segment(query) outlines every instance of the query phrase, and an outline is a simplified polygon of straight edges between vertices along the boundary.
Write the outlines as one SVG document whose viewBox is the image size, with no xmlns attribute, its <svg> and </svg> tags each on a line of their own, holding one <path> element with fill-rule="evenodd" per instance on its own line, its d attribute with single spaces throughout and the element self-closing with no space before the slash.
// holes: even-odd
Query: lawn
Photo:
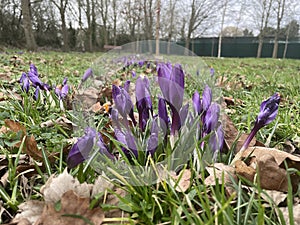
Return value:
<svg viewBox="0 0 300 225">
<path fill-rule="evenodd" d="M 288 59 L 223 58 L 195 57 L 170 57 L 173 63 L 180 62 L 185 73 L 183 101 L 178 103 L 181 91 L 178 86 L 169 86 L 174 80 L 157 81 L 156 69 L 160 67 L 153 61 L 146 61 L 141 64 L 129 64 L 125 67 L 106 65 L 104 53 L 82 53 L 42 52 L 32 53 L 24 51 L 8 50 L 0 53 L 0 192 L 1 199 L 0 206 L 1 223 L 18 224 L 25 221 L 29 224 L 73 224 L 82 224 L 300 224 L 299 208 L 300 144 L 299 92 L 300 88 L 300 61 Z M 244 151 L 238 151 L 252 131 L 262 102 L 271 97 L 280 96 L 278 113 L 269 123 L 259 129 L 254 138 Z M 218 101 L 217 116 L 211 111 L 212 117 L 202 117 L 204 110 L 195 117 L 195 89 L 202 100 L 199 107 L 205 107 L 204 101 L 210 98 L 205 83 L 209 84 L 213 96 L 207 107 Z M 30 86 L 26 93 L 26 81 L 20 85 L 19 80 L 23 72 L 28 73 L 30 64 L 35 64 L 42 85 L 30 81 Z M 157 118 L 164 118 L 164 102 L 168 119 L 173 123 L 160 133 L 156 126 Z M 128 93 L 133 99 L 141 97 L 142 101 L 134 107 L 133 118 L 127 108 L 132 103 Z M 91 141 L 90 154 L 83 156 L 75 148 L 80 149 L 80 143 L 84 143 L 84 151 Z M 223 124 L 224 140 L 222 147 L 219 142 L 219 121 Z M 221 147 L 222 152 L 213 153 L 212 146 Z M 86 70 L 91 67 L 96 74 L 93 78 Z M 175 113 L 172 101 L 180 107 L 179 113 Z M 140 92 L 133 92 L 132 87 L 142 87 Z M 119 121 L 126 124 L 126 132 L 119 125 Z M 130 88 L 126 88 L 126 79 L 131 79 Z M 161 74 L 169 70 L 161 64 Z M 157 93 L 166 99 L 155 98 Z M 207 130 L 213 123 L 216 128 Z M 129 142 L 134 135 L 136 142 Z M 181 81 L 175 80 L 175 84 L 181 85 Z M 136 154 L 129 145 L 138 150 Z M 105 77 L 98 74 L 108 72 Z M 129 119 L 124 120 L 123 112 Z M 158 142 L 155 147 L 150 144 Z M 118 130 L 123 136 L 118 136 Z"/>
</svg>

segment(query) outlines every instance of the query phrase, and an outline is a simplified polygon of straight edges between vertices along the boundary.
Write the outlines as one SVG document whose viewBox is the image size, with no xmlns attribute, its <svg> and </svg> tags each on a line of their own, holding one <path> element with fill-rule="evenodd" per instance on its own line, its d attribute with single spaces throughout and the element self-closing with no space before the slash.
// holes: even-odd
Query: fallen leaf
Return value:
<svg viewBox="0 0 300 225">
<path fill-rule="evenodd" d="M 179 192 L 184 192 L 190 187 L 191 183 L 191 171 L 189 169 L 185 169 L 181 171 L 180 174 L 176 175 L 172 175 L 171 173 L 171 178 L 172 176 L 173 180 L 171 180 L 171 185 L 174 187 L 176 184 L 175 190 Z"/>
<path fill-rule="evenodd" d="M 38 149 L 36 140 L 35 139 L 33 135 L 29 136 L 26 136 L 24 147 L 24 153 L 30 156 L 34 159 L 38 161 L 42 161 L 43 160 L 43 156 L 40 150 Z"/>
<path fill-rule="evenodd" d="M 237 174 L 243 176 L 253 182 L 254 177 L 252 172 L 255 171 L 255 175 L 259 172 L 259 182 L 262 188 L 269 190 L 274 190 L 288 192 L 288 184 L 287 173 L 284 161 L 286 161 L 288 168 L 294 168 L 300 171 L 300 157 L 275 149 L 271 148 L 259 147 L 251 147 L 243 151 L 238 153 L 233 160 L 232 165 L 235 165 Z M 296 173 L 290 174 L 293 191 L 297 191 L 300 178 Z M 248 169 L 248 173 L 244 171 Z M 242 160 L 244 164 L 240 162 Z"/>
<path fill-rule="evenodd" d="M 231 150 L 235 151 L 233 152 L 238 152 L 241 148 L 244 143 L 244 142 L 248 136 L 247 134 L 241 134 L 240 136 L 239 132 L 232 121 L 228 115 L 224 113 L 222 116 L 223 126 L 224 130 L 225 150 L 225 152 Z M 255 136 L 250 143 L 249 146 L 251 147 L 255 145 L 256 143 L 256 141 Z"/>
<path fill-rule="evenodd" d="M 20 212 L 16 214 L 15 218 L 11 221 L 16 223 L 19 225 L 21 220 L 26 220 L 30 222 L 30 224 L 34 224 L 39 218 L 43 211 L 43 208 L 45 204 L 44 202 L 35 200 L 31 200 L 20 204 L 18 207 Z"/>
<path fill-rule="evenodd" d="M 20 131 L 22 132 L 22 136 L 21 140 L 24 136 L 25 134 L 26 136 L 26 129 L 23 125 L 22 126 L 19 122 L 8 119 L 5 119 L 4 121 L 6 126 L 12 131 L 16 133 Z"/>
<path fill-rule="evenodd" d="M 81 196 L 86 198 L 91 196 L 90 195 L 91 185 L 88 184 L 84 182 L 81 185 L 77 178 L 75 178 L 67 172 L 67 169 L 65 169 L 64 172 L 56 177 L 53 175 L 48 179 L 44 186 L 42 186 L 41 191 L 44 197 L 45 202 L 48 203 L 55 203 L 61 199 L 64 193 L 70 190 L 74 191 L 77 195 Z"/>
<path fill-rule="evenodd" d="M 205 184 L 208 185 L 216 185 L 218 180 L 219 184 L 223 181 L 224 178 L 225 188 L 229 196 L 233 194 L 236 191 L 231 187 L 232 181 L 237 181 L 237 178 L 235 174 L 235 168 L 229 165 L 226 165 L 222 163 L 216 163 L 211 166 L 205 168 L 208 171 L 209 175 L 204 181 Z"/>
<path fill-rule="evenodd" d="M 60 203 L 61 204 L 59 212 L 55 209 L 55 205 L 53 203 L 49 203 L 45 205 L 43 212 L 41 216 L 34 224 L 37 225 L 68 225 L 73 224 L 80 225 L 84 225 L 88 224 L 88 222 L 93 224 L 98 225 L 102 224 L 104 217 L 104 213 L 102 209 L 98 207 L 91 209 L 89 207 L 90 202 L 90 198 L 86 198 L 78 196 L 73 190 L 69 190 L 62 195 Z"/>
<path fill-rule="evenodd" d="M 261 197 L 267 202 L 270 202 L 270 198 L 274 204 L 277 205 L 277 206 L 285 201 L 287 197 L 287 193 L 284 193 L 279 191 L 269 190 L 265 190 L 265 191 L 261 193 Z"/>
<path fill-rule="evenodd" d="M 296 225 L 300 225 L 300 204 L 299 204 L 292 206 L 293 214 L 294 224 Z M 282 213 L 285 220 L 286 224 L 290 224 L 289 216 L 289 212 L 288 207 L 279 207 L 279 209 Z M 277 210 L 277 214 L 279 217 L 279 213 Z"/>
</svg>

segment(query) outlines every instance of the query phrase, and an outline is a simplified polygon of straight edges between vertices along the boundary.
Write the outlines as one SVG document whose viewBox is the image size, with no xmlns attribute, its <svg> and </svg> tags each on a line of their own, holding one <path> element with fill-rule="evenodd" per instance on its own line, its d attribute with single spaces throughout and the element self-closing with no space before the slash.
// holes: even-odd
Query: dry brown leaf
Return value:
<svg viewBox="0 0 300 225">
<path fill-rule="evenodd" d="M 294 225 L 300 225 L 300 204 L 298 204 L 293 206 L 293 211 Z M 289 214 L 288 207 L 279 207 L 279 209 L 282 213 L 285 220 L 286 224 L 290 224 L 289 218 Z M 279 216 L 278 210 L 277 212 L 278 216 Z"/>
<path fill-rule="evenodd" d="M 55 121 L 51 120 L 46 121 L 40 124 L 40 125 L 42 128 L 45 127 L 51 127 L 55 125 L 56 124 L 57 124 L 63 127 L 64 128 L 71 130 L 73 126 L 77 126 L 75 124 L 64 116 L 60 116 L 62 117 L 57 118 Z"/>
<path fill-rule="evenodd" d="M 171 183 L 173 187 L 174 187 L 177 182 L 177 184 L 175 190 L 179 192 L 184 192 L 190 187 L 191 183 L 191 171 L 189 169 L 185 169 L 180 172 L 180 174 L 176 175 L 172 175 L 171 173 L 171 176 L 174 180 L 175 181 L 171 180 Z M 181 180 L 178 180 L 179 179 Z"/>
<path fill-rule="evenodd" d="M 220 163 L 216 163 L 209 167 L 206 167 L 207 172 L 208 170 L 209 175 L 204 181 L 205 184 L 208 185 L 216 185 L 216 183 L 217 179 L 220 184 L 222 181 L 222 179 L 224 179 L 225 187 L 226 190 L 228 195 L 230 195 L 234 193 L 234 189 L 231 187 L 232 181 L 232 179 L 236 181 L 237 179 L 236 174 L 235 176 L 235 171 L 234 167 Z"/>
<path fill-rule="evenodd" d="M 238 152 L 241 148 L 244 143 L 244 142 L 248 136 L 247 134 L 241 134 L 238 140 L 235 140 L 238 138 L 239 134 L 239 132 L 232 121 L 228 115 L 224 113 L 222 116 L 222 120 L 224 124 L 224 132 L 225 146 L 227 150 L 227 151 L 233 148 L 233 144 L 234 145 L 236 141 L 236 144 L 234 150 L 236 152 Z M 255 136 L 250 143 L 249 146 L 251 147 L 257 144 L 258 145 L 262 145 L 256 141 Z"/>
<path fill-rule="evenodd" d="M 70 190 L 74 191 L 76 194 L 82 197 L 89 198 L 90 196 L 91 185 L 84 183 L 80 184 L 80 182 L 66 171 L 68 170 L 66 169 L 65 168 L 64 172 L 56 177 L 54 175 L 50 177 L 46 183 L 41 189 L 41 193 L 43 194 L 45 202 L 48 203 L 55 203 L 61 199 L 64 193 Z"/>
<path fill-rule="evenodd" d="M 101 104 L 99 103 L 101 102 L 98 102 L 94 104 L 91 106 L 91 111 L 95 113 L 99 112 L 102 108 Z"/>
<path fill-rule="evenodd" d="M 106 198 L 104 203 L 109 205 L 116 206 L 118 205 L 120 201 L 117 195 L 124 198 L 126 196 L 127 192 L 124 190 L 120 188 L 116 188 L 112 191 L 114 191 L 114 194 L 108 194 Z M 116 209 L 112 209 L 104 212 L 105 214 L 105 218 L 119 218 L 128 217 L 129 215 L 123 211 L 117 208 Z"/>
<path fill-rule="evenodd" d="M 256 173 L 256 170 L 250 166 L 248 166 L 245 162 L 241 160 L 237 160 L 235 164 L 236 171 L 236 175 L 237 174 L 251 181 L 253 181 Z"/>
<path fill-rule="evenodd" d="M 39 150 L 37 146 L 37 143 L 33 135 L 29 136 L 27 136 L 25 140 L 24 149 L 24 153 L 29 155 L 30 156 L 34 159 L 39 161 L 43 160 L 43 156 L 41 152 Z"/>
<path fill-rule="evenodd" d="M 285 201 L 287 197 L 287 193 L 284 193 L 279 191 L 269 190 L 265 190 L 265 194 L 264 192 L 261 193 L 261 197 L 267 202 L 269 202 L 271 197 L 271 199 L 274 203 L 274 204 L 278 206 L 281 203 Z"/>
<path fill-rule="evenodd" d="M 41 216 L 35 223 L 35 225 L 68 225 L 72 224 L 77 225 L 87 225 L 86 219 L 95 225 L 99 225 L 102 224 L 104 217 L 104 213 L 102 209 L 98 207 L 93 209 L 89 209 L 90 198 L 84 198 L 79 196 L 71 190 L 70 190 L 62 195 L 61 202 L 61 209 L 58 211 L 56 211 L 54 204 L 46 204 L 44 208 L 43 212 Z"/>
<path fill-rule="evenodd" d="M 113 184 L 112 183 L 108 181 L 108 179 L 102 176 L 99 176 L 95 181 L 92 188 L 91 194 L 91 198 L 95 197 L 98 194 L 105 191 L 107 189 L 111 189 L 113 188 Z"/>
<path fill-rule="evenodd" d="M 79 92 L 78 91 L 74 97 L 75 101 L 76 101 L 84 107 L 85 107 L 86 111 L 88 109 L 98 101 L 99 91 L 99 90 L 93 87 L 90 87 L 86 89 L 83 91 Z"/>
<path fill-rule="evenodd" d="M 287 173 L 284 161 L 286 161 L 289 168 L 294 168 L 298 170 L 300 169 L 300 157 L 295 156 L 293 155 L 276 149 L 260 147 L 251 147 L 243 151 L 238 153 L 234 158 L 233 163 L 236 167 L 236 173 L 248 179 L 253 182 L 253 171 L 255 171 L 255 175 L 259 171 L 260 184 L 262 188 L 269 190 L 274 190 L 288 192 L 288 184 Z M 291 182 L 293 187 L 293 191 L 297 190 L 300 177 L 296 174 L 291 174 Z M 252 171 L 250 176 L 246 177 L 245 174 L 248 175 L 250 174 L 244 173 L 245 168 Z M 244 164 L 240 162 L 246 160 L 244 159 L 248 159 Z"/>
<path fill-rule="evenodd" d="M 19 122 L 8 119 L 5 119 L 4 121 L 6 126 L 12 131 L 16 133 L 20 131 L 22 132 L 22 136 L 21 140 L 25 134 L 26 136 L 26 129 L 23 125 L 22 126 Z"/>
<path fill-rule="evenodd" d="M 18 213 L 12 221 L 13 222 L 17 222 L 18 225 L 20 224 L 20 221 L 25 220 L 29 221 L 31 223 L 29 224 L 34 224 L 39 218 L 43 211 L 43 208 L 45 204 L 44 202 L 35 200 L 31 200 L 20 204 L 18 207 L 20 211 L 20 213 Z"/>
</svg>

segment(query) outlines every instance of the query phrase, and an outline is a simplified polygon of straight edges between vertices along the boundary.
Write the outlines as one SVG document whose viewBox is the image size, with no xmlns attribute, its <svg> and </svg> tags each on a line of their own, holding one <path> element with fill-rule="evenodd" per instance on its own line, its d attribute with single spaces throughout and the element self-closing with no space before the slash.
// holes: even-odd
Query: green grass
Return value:
<svg viewBox="0 0 300 225">
<path fill-rule="evenodd" d="M 118 207 L 129 213 L 132 223 L 141 224 L 285 224 L 284 220 L 275 213 L 276 206 L 273 202 L 269 202 L 270 207 L 265 206 L 266 200 L 262 199 L 261 194 L 265 191 L 260 188 L 258 184 L 254 184 L 255 193 L 246 189 L 241 181 L 233 184 L 234 194 L 229 195 L 223 180 L 218 180 L 216 186 L 206 185 L 203 180 L 209 175 L 203 170 L 198 172 L 191 162 L 186 165 L 191 170 L 192 176 L 190 180 L 191 184 L 187 191 L 183 193 L 176 190 L 176 181 L 167 179 L 157 184 L 146 186 L 134 186 L 121 177 L 115 185 L 119 186 L 128 193 L 125 197 L 117 196 L 121 199 Z M 278 115 L 276 121 L 276 129 L 274 129 L 275 121 L 263 129 L 255 136 L 264 143 L 270 138 L 270 146 L 282 149 L 286 139 L 292 140 L 295 145 L 299 145 L 300 123 L 299 113 L 300 67 L 300 61 L 296 60 L 260 59 L 247 58 L 243 59 L 231 58 L 218 59 L 214 58 L 196 58 L 198 65 L 205 63 L 215 69 L 216 80 L 224 80 L 219 87 L 222 91 L 223 96 L 232 97 L 237 103 L 230 107 L 229 115 L 240 132 L 249 132 L 259 110 L 259 106 L 262 101 L 278 91 L 282 98 Z M 33 189 L 37 192 L 51 174 L 62 172 L 66 166 L 64 148 L 69 145 L 65 140 L 76 136 L 69 130 L 65 130 L 58 126 L 47 128 L 41 128 L 39 124 L 48 120 L 54 120 L 64 115 L 72 120 L 72 111 L 62 111 L 57 107 L 52 108 L 41 102 L 34 102 L 30 96 L 24 96 L 17 82 L 11 84 L 8 80 L 19 79 L 21 73 L 28 71 L 30 61 L 36 65 L 43 81 L 55 84 L 60 83 L 65 76 L 69 78 L 69 84 L 77 86 L 84 72 L 96 59 L 100 57 L 102 53 L 75 53 L 47 52 L 17 54 L 15 51 L 10 50 L 7 54 L 0 54 L 0 75 L 9 75 L 9 79 L 0 81 L 0 92 L 10 91 L 21 95 L 25 101 L 21 102 L 16 99 L 0 102 L 0 126 L 4 125 L 4 120 L 9 118 L 19 121 L 25 127 L 28 134 L 34 136 L 43 155 L 44 168 L 37 167 L 38 175 L 35 179 Z M 4 187 L 0 185 L 0 195 L 3 201 L 5 209 L 13 215 L 15 214 L 19 204 L 25 201 L 16 170 L 22 150 L 23 140 L 20 147 L 15 147 L 15 143 L 21 139 L 17 134 L 2 134 L 0 136 L 0 155 L 5 155 L 16 154 L 15 160 L 9 159 L 6 168 L 9 172 L 9 183 Z M 97 175 L 92 167 L 80 165 L 70 172 L 82 182 L 92 183 Z M 293 195 L 289 189 L 288 203 L 290 209 L 294 195 L 299 197 L 299 192 Z M 55 163 L 50 162 L 48 153 L 54 153 L 58 153 Z M 189 96 L 197 86 L 191 79 L 189 85 Z M 184 64 L 192 67 L 196 62 L 187 58 Z M 2 222 L 8 222 L 9 218 L 8 214 L 2 214 Z M 31 199 L 40 198 L 39 194 L 32 194 Z M 131 173 L 132 179 L 139 180 L 135 175 Z M 101 205 L 108 209 L 115 206 Z M 225 163 L 230 163 L 229 158 Z"/>
</svg>

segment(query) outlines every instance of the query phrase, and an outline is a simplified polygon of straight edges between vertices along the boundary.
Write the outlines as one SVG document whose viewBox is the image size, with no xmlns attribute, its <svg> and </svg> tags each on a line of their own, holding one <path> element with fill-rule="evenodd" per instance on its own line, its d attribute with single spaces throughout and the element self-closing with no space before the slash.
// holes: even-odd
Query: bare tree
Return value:
<svg viewBox="0 0 300 225">
<path fill-rule="evenodd" d="M 160 36 L 159 38 L 160 24 L 160 14 L 161 4 L 160 0 L 157 0 L 156 9 L 157 14 L 156 19 L 156 54 L 158 57 L 159 53 L 159 40 Z"/>
<path fill-rule="evenodd" d="M 278 50 L 278 40 L 280 29 L 282 19 L 284 15 L 285 7 L 286 0 L 276 0 L 276 8 L 275 6 L 276 17 L 277 23 L 275 36 L 274 40 L 274 44 L 272 57 L 275 58 L 277 58 Z"/>
<path fill-rule="evenodd" d="M 205 22 L 210 20 L 214 16 L 214 12 L 219 9 L 219 0 L 193 0 L 189 3 L 189 7 L 187 26 L 187 30 L 185 46 L 187 50 L 189 47 L 191 40 L 192 35 L 202 24 L 203 26 Z M 208 28 L 206 27 L 202 27 L 204 30 Z"/>
<path fill-rule="evenodd" d="M 23 23 L 25 35 L 26 41 L 26 46 L 28 50 L 36 50 L 36 44 L 35 39 L 32 28 L 31 16 L 30 9 L 30 1 L 28 0 L 21 0 L 21 4 L 23 17 Z"/>
<path fill-rule="evenodd" d="M 64 51 L 68 51 L 69 49 L 69 45 L 68 32 L 66 24 L 66 11 L 68 4 L 68 0 L 60 0 L 59 2 L 56 0 L 50 0 L 56 7 L 59 11 L 61 22 L 61 28 L 63 39 L 63 49 Z"/>
<path fill-rule="evenodd" d="M 144 0 L 143 8 L 144 16 L 144 29 L 145 37 L 148 41 L 149 40 L 153 39 L 153 26 L 154 18 L 153 14 L 154 14 L 153 4 L 153 0 Z M 149 52 L 152 52 L 152 45 L 150 41 L 149 42 Z"/>
<path fill-rule="evenodd" d="M 107 45 L 109 41 L 108 32 L 109 32 L 108 29 L 109 22 L 108 24 L 109 16 L 109 8 L 110 0 L 100 0 L 99 5 L 100 14 L 102 23 L 101 25 L 104 43 L 104 45 Z"/>
<path fill-rule="evenodd" d="M 271 8 L 273 4 L 273 0 L 254 0 L 253 4 L 254 2 L 253 9 L 255 10 L 257 17 L 255 17 L 259 19 L 259 42 L 257 52 L 257 58 L 260 58 L 262 53 L 263 41 L 265 36 L 265 32 L 268 25 L 271 12 Z"/>
</svg>

